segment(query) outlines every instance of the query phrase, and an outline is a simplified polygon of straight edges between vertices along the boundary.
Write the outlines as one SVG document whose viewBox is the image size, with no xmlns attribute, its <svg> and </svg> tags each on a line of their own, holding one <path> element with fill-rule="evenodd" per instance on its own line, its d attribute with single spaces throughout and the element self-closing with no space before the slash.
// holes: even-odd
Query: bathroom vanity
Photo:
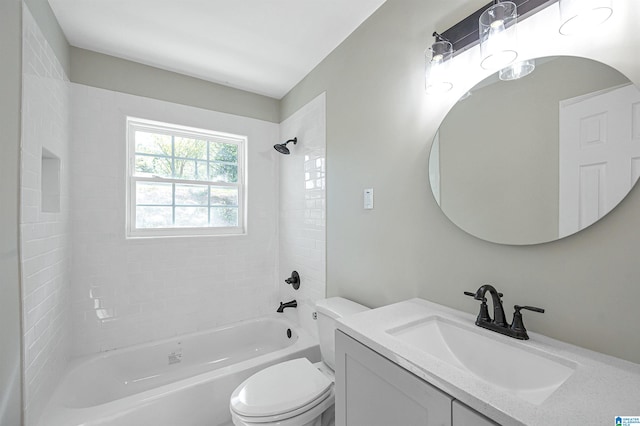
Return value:
<svg viewBox="0 0 640 426">
<path fill-rule="evenodd" d="M 336 415 L 342 420 L 335 424 L 350 425 L 423 425 L 488 426 L 496 424 L 438 389 L 343 333 L 337 332 L 336 342 L 342 366 L 338 367 L 342 373 L 337 389 L 343 389 L 336 392 Z"/>
<path fill-rule="evenodd" d="M 590 351 L 533 333 L 527 341 L 518 340 L 475 326 L 475 316 L 420 299 L 413 299 L 350 316 L 340 321 L 336 337 L 336 426 L 437 425 L 469 426 L 578 424 L 583 425 L 613 424 L 615 416 L 640 416 L 640 365 Z"/>
</svg>

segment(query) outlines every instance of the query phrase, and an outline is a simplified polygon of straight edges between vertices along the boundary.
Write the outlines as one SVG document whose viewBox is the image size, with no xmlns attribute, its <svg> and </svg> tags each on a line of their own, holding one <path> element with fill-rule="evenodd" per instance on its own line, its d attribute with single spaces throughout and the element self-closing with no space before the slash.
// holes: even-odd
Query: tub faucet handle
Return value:
<svg viewBox="0 0 640 426">
<path fill-rule="evenodd" d="M 300 282 L 301 283 L 299 274 L 297 271 L 293 271 L 290 278 L 284 279 L 286 283 L 291 285 L 295 289 L 293 290 L 298 290 L 300 286 Z"/>
</svg>

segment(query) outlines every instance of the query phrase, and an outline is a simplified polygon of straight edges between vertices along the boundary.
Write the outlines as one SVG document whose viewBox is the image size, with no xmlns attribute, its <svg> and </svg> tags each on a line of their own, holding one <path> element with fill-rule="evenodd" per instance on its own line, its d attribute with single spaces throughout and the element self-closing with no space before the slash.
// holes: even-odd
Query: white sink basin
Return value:
<svg viewBox="0 0 640 426">
<path fill-rule="evenodd" d="M 536 405 L 540 404 L 546 399 L 572 375 L 576 367 L 574 363 L 528 347 L 520 342 L 515 341 L 511 344 L 500 341 L 509 338 L 498 335 L 494 336 L 486 334 L 490 332 L 471 325 L 461 324 L 439 316 L 434 315 L 414 322 L 387 330 L 387 333 L 452 366 L 469 373 L 490 384 L 507 390 L 509 394 Z"/>
</svg>

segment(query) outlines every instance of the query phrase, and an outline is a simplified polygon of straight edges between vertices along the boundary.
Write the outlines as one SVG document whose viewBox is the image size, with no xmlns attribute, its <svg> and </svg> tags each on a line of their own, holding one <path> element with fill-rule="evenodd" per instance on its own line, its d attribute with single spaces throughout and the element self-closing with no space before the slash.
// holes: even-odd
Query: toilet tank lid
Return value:
<svg viewBox="0 0 640 426">
<path fill-rule="evenodd" d="M 334 297 L 320 300 L 316 304 L 316 308 L 318 312 L 334 319 L 369 310 L 369 308 L 367 307 L 352 301 L 341 297 Z"/>
</svg>

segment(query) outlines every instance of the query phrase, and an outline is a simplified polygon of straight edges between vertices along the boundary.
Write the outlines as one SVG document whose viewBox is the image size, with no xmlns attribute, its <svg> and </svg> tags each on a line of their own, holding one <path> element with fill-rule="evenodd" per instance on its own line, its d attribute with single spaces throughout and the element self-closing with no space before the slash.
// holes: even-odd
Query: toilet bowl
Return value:
<svg viewBox="0 0 640 426">
<path fill-rule="evenodd" d="M 337 318 L 363 311 L 369 308 L 343 298 L 335 297 L 319 301 L 316 305 L 318 316 L 318 328 L 322 361 L 314 364 L 304 357 L 280 363 L 260 371 L 247 379 L 236 388 L 230 397 L 230 408 L 233 424 L 237 426 L 332 426 L 334 422 L 334 405 L 335 331 Z"/>
</svg>

